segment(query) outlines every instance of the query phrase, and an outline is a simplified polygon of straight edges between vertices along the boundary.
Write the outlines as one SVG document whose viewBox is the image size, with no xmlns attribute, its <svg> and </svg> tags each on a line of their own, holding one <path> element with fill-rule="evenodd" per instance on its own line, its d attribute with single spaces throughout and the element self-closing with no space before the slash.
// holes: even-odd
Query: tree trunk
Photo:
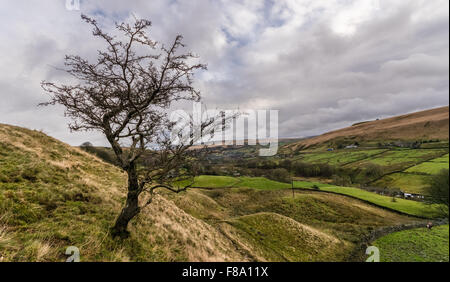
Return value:
<svg viewBox="0 0 450 282">
<path fill-rule="evenodd" d="M 127 231 L 128 224 L 140 211 L 138 200 L 138 192 L 139 184 L 136 170 L 136 166 L 133 162 L 127 170 L 128 178 L 128 190 L 126 202 L 125 206 L 116 220 L 115 224 L 111 231 L 112 236 L 115 237 L 127 238 L 129 235 L 128 229 Z"/>
</svg>

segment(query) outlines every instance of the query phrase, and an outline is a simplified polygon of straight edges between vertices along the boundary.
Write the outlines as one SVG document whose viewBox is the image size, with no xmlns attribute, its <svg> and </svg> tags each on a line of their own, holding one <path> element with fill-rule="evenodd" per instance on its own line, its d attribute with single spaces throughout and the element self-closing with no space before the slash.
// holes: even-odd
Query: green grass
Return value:
<svg viewBox="0 0 450 282">
<path fill-rule="evenodd" d="M 392 197 L 383 196 L 357 188 L 349 187 L 345 187 L 329 185 L 324 185 L 319 186 L 320 190 L 327 191 L 350 196 L 373 203 L 383 207 L 389 208 L 398 211 L 411 215 L 415 216 L 426 217 L 430 218 L 435 217 L 439 215 L 435 208 L 435 207 L 427 205 L 423 203 L 415 201 L 402 199 L 398 199 L 394 202 L 392 201 Z M 306 185 L 304 182 L 294 182 L 295 187 L 304 188 L 311 188 L 311 185 L 318 185 L 320 184 L 314 183 Z"/>
<path fill-rule="evenodd" d="M 175 202 L 184 210 L 188 211 L 195 216 L 204 219 L 208 219 L 212 224 L 225 221 L 252 237 L 259 231 L 268 237 L 280 238 L 279 245 L 286 239 L 281 238 L 284 234 L 273 234 L 276 227 L 282 233 L 286 226 L 298 223 L 309 226 L 351 244 L 356 244 L 361 240 L 361 236 L 365 236 L 375 228 L 399 224 L 417 220 L 412 218 L 403 216 L 341 195 L 321 193 L 310 191 L 296 191 L 294 196 L 289 189 L 273 190 L 265 190 L 241 188 L 225 188 L 210 190 L 192 190 L 185 196 L 172 195 L 178 198 Z M 282 226 L 269 226 L 275 223 L 265 217 L 257 217 L 247 222 L 248 216 L 263 213 L 273 213 L 289 218 L 295 221 L 280 221 L 273 219 L 277 222 L 283 223 Z M 328 260 L 336 259 L 337 253 L 342 254 L 344 248 L 347 252 L 352 246 L 347 244 L 334 249 L 338 252 Z M 304 252 L 316 251 L 320 252 L 313 243 Z M 202 194 L 213 200 L 206 201 L 200 200 L 198 194 Z M 280 250 L 286 246 L 279 246 Z M 236 224 L 235 220 L 242 222 Z"/>
<path fill-rule="evenodd" d="M 429 185 L 431 176 L 427 175 L 409 173 L 399 172 L 401 173 L 396 173 L 384 176 L 384 177 L 372 184 L 379 187 L 396 188 L 400 189 L 404 192 L 420 194 L 427 194 L 426 189 Z"/>
<path fill-rule="evenodd" d="M 448 148 L 449 146 L 449 141 L 441 141 L 439 142 L 425 143 L 421 144 L 421 148 Z"/>
<path fill-rule="evenodd" d="M 0 124 L 0 255 L 3 261 L 66 261 L 65 249 L 69 246 L 76 246 L 80 249 L 81 261 L 177 261 L 210 260 L 210 257 L 222 260 L 239 260 L 240 256 L 231 247 L 226 250 L 214 246 L 228 242 L 213 229 L 205 227 L 205 223 L 195 219 L 180 210 L 170 201 L 155 201 L 129 223 L 130 237 L 123 240 L 114 239 L 110 236 L 109 231 L 121 209 L 126 195 L 126 175 L 118 168 L 102 162 L 90 155 L 38 132 Z"/>
<path fill-rule="evenodd" d="M 298 160 L 309 163 L 327 163 L 331 165 L 342 165 L 366 159 L 370 157 L 382 153 L 388 150 L 382 149 L 372 149 L 370 150 L 337 150 L 330 152 L 319 152 L 307 153 L 301 154 Z"/>
<path fill-rule="evenodd" d="M 414 173 L 434 174 L 438 174 L 442 169 L 449 169 L 449 163 L 439 162 L 425 162 L 405 170 L 405 172 Z"/>
<path fill-rule="evenodd" d="M 267 190 L 280 189 L 291 188 L 291 184 L 289 183 L 284 183 L 271 180 L 267 179 L 263 177 L 240 177 L 238 178 L 239 182 L 234 186 L 241 188 L 251 188 L 256 189 Z"/>
<path fill-rule="evenodd" d="M 395 150 L 390 150 L 384 153 L 373 158 L 369 158 L 364 160 L 363 164 L 371 163 L 383 166 L 397 166 L 401 165 L 406 166 L 408 165 L 420 163 L 428 159 L 440 156 L 447 151 L 440 149 L 397 149 Z"/>
<path fill-rule="evenodd" d="M 384 153 L 373 158 L 366 159 L 362 164 L 370 163 L 383 166 L 405 166 L 409 165 L 423 162 L 425 160 L 442 155 L 446 150 L 430 149 L 397 149 L 395 150 L 391 150 Z"/>
<path fill-rule="evenodd" d="M 234 185 L 240 181 L 236 178 L 235 177 L 223 176 L 218 176 L 202 175 L 197 177 L 196 176 L 193 187 L 204 187 L 219 188 L 230 187 Z"/>
<path fill-rule="evenodd" d="M 397 232 L 385 236 L 380 238 L 372 244 L 380 249 L 380 260 L 384 262 L 449 262 L 449 225 L 433 227 L 431 231 L 426 228 L 421 228 Z"/>
<path fill-rule="evenodd" d="M 343 242 L 338 241 L 335 237 L 321 231 L 307 227 L 287 217 L 274 213 L 259 213 L 236 218 L 226 222 L 236 228 L 241 236 L 241 240 L 247 241 L 247 244 L 258 246 L 255 253 L 264 257 L 271 261 L 325 261 L 342 260 L 343 254 L 342 250 L 345 246 Z"/>
<path fill-rule="evenodd" d="M 449 154 L 447 154 L 441 157 L 430 160 L 430 162 L 438 162 L 449 163 Z"/>
<path fill-rule="evenodd" d="M 241 177 L 219 176 L 206 175 L 202 175 L 195 178 L 193 187 L 216 188 L 249 188 L 266 190 L 279 189 L 290 188 L 292 184 L 274 181 L 263 177 Z"/>
</svg>

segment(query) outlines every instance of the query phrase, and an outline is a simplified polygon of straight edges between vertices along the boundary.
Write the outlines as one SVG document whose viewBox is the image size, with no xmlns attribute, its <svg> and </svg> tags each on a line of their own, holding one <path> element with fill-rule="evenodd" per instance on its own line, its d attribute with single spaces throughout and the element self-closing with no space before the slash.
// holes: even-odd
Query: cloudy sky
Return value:
<svg viewBox="0 0 450 282">
<path fill-rule="evenodd" d="M 62 65 L 64 54 L 77 54 L 94 59 L 96 50 L 103 47 L 100 41 L 93 40 L 89 26 L 80 20 L 81 13 L 94 17 L 107 28 L 117 21 L 126 21 L 135 16 L 152 20 L 151 37 L 160 42 L 170 43 L 178 33 L 183 34 L 188 48 L 200 56 L 202 61 L 208 64 L 208 71 L 197 75 L 196 85 L 203 93 L 204 102 L 211 108 L 232 109 L 236 108 L 269 109 L 279 110 L 279 134 L 284 137 L 307 136 L 350 125 L 355 122 L 447 105 L 449 101 L 449 0 L 255 0 L 239 1 L 221 0 L 81 1 L 79 10 L 66 9 L 66 0 L 42 1 L 7 0 L 1 2 L 0 17 L 0 123 L 13 124 L 39 130 L 73 145 L 78 145 L 88 140 L 97 145 L 106 144 L 101 135 L 94 133 L 70 133 L 61 107 L 37 107 L 38 103 L 48 99 L 39 86 L 41 79 L 57 81 L 64 75 L 54 69 Z"/>
</svg>

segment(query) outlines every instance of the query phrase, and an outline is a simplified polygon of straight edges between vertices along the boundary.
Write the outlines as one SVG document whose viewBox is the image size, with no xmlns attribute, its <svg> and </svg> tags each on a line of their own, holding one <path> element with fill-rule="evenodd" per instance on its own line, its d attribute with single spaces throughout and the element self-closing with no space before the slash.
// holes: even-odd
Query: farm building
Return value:
<svg viewBox="0 0 450 282">
<path fill-rule="evenodd" d="M 353 149 L 358 148 L 358 146 L 353 144 L 354 145 L 349 145 L 344 148 L 346 149 Z"/>
</svg>

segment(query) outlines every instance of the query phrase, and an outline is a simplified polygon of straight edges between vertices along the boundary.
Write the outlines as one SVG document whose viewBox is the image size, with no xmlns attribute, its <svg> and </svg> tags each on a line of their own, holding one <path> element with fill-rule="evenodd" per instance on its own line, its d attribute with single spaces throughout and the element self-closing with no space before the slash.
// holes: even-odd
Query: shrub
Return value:
<svg viewBox="0 0 450 282">
<path fill-rule="evenodd" d="M 284 182 L 288 183 L 292 181 L 291 180 L 290 173 L 284 168 L 277 168 L 275 169 L 274 169 L 268 174 L 268 178 L 277 181 Z"/>
</svg>

